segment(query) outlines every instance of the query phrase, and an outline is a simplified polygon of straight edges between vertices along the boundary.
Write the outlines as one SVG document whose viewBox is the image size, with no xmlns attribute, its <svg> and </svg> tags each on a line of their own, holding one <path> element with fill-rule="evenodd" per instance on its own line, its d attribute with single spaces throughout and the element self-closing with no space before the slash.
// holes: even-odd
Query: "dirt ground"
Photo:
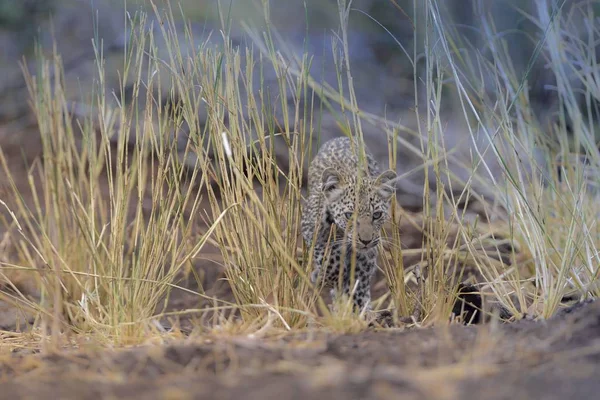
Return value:
<svg viewBox="0 0 600 400">
<path fill-rule="evenodd" d="M 490 324 L 478 326 L 449 325 L 423 329 L 374 329 L 358 335 L 347 335 L 304 333 L 275 338 L 217 336 L 189 337 L 167 344 L 116 350 L 91 348 L 54 354 L 33 354 L 21 351 L 0 352 L 0 398 L 39 398 L 83 399 L 102 398 L 232 399 L 309 398 L 338 399 L 459 399 L 520 399 L 524 398 L 575 399 L 595 398 L 600 389 L 600 302 L 589 302 L 564 310 L 548 321 L 533 322 L 525 320 L 510 324 Z M 30 165 L 40 151 L 34 135 L 10 136 L 0 128 L 0 145 L 7 156 L 18 184 L 26 188 L 25 166 Z M 31 316 L 21 315 L 17 324 L 14 309 L 0 300 L 0 342 L 6 342 L 15 326 L 30 321 Z M 194 308 L 199 306 L 197 296 L 175 294 L 170 309 Z M 204 284 L 217 281 L 222 272 L 216 264 L 204 260 Z M 227 295 L 223 282 L 207 290 L 221 297 Z M 19 281 L 20 289 L 33 293 L 35 288 L 27 288 L 27 279 Z"/>
<path fill-rule="evenodd" d="M 74 399 L 109 398 L 228 399 L 312 398 L 333 399 L 465 399 L 594 399 L 600 391 L 600 301 L 574 306 L 545 322 L 522 321 L 509 325 L 487 326 L 456 326 L 422 329 L 371 331 L 358 335 L 299 335 L 276 339 L 215 337 L 194 341 L 116 351 L 101 350 L 50 355 L 6 355 L 0 362 L 1 398 L 51 398 Z"/>
</svg>

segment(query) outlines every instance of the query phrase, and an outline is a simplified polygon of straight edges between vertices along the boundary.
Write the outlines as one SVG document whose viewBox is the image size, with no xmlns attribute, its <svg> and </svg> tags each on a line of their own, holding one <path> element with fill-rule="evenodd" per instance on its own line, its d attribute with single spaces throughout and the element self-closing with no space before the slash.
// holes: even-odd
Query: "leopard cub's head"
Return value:
<svg viewBox="0 0 600 400">
<path fill-rule="evenodd" d="M 326 213 L 326 218 L 332 219 L 334 223 L 342 232 L 346 231 L 349 243 L 355 240 L 358 249 L 369 249 L 375 247 L 380 241 L 382 227 L 385 221 L 389 219 L 391 199 L 395 191 L 394 181 L 397 174 L 391 170 L 386 171 L 374 178 L 363 177 L 359 180 L 356 176 L 347 176 L 332 168 L 327 168 L 322 175 L 322 191 L 324 198 Z"/>
</svg>

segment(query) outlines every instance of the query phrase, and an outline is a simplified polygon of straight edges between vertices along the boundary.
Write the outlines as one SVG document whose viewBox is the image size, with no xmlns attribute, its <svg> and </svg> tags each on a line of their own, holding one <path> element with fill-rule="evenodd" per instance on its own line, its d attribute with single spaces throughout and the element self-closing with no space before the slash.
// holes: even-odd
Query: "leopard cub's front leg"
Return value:
<svg viewBox="0 0 600 400">
<path fill-rule="evenodd" d="M 324 254 L 324 250 L 319 246 L 314 247 L 313 260 L 313 269 L 311 273 L 310 279 L 312 284 L 316 284 L 318 281 L 321 275 L 323 260 Z"/>
<path fill-rule="evenodd" d="M 370 288 L 371 290 L 372 279 L 377 268 L 376 261 L 376 254 L 369 253 L 358 254 L 356 259 L 354 275 L 351 272 L 351 263 L 348 254 L 343 270 L 341 283 L 339 280 L 339 262 L 334 264 L 331 269 L 327 271 L 326 282 L 330 285 L 331 289 L 330 293 L 334 303 L 340 294 L 352 299 L 354 310 L 360 313 L 364 311 L 369 312 L 371 308 L 370 305 L 371 297 Z"/>
<path fill-rule="evenodd" d="M 352 287 L 352 297 L 355 308 L 360 312 L 369 312 L 371 309 L 371 289 L 372 279 L 377 268 L 376 259 L 376 253 L 370 252 L 366 254 L 359 254 L 357 257 L 355 276 L 355 281 Z M 348 287 L 350 287 L 350 282 L 348 282 Z"/>
</svg>

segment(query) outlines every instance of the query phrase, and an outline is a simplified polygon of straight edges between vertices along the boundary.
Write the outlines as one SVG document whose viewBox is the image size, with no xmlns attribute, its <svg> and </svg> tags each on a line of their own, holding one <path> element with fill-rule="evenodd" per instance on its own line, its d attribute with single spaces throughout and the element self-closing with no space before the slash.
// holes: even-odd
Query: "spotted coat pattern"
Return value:
<svg viewBox="0 0 600 400">
<path fill-rule="evenodd" d="M 381 227 L 390 216 L 390 200 L 395 191 L 393 183 L 396 173 L 390 170 L 380 173 L 378 165 L 364 145 L 364 157 L 360 157 L 358 142 L 354 139 L 342 137 L 332 139 L 323 145 L 309 167 L 308 190 L 308 198 L 303 208 L 302 219 L 302 235 L 308 246 L 314 246 L 312 282 L 330 288 L 334 299 L 341 293 L 352 297 L 355 308 L 361 311 L 370 309 L 370 290 L 372 278 L 377 268 L 378 245 L 381 240 Z"/>
</svg>

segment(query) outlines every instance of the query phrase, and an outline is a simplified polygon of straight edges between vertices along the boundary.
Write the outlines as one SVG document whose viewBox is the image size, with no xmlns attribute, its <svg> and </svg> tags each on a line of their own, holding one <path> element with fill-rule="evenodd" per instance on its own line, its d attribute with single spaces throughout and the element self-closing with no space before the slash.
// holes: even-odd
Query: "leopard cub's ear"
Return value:
<svg viewBox="0 0 600 400">
<path fill-rule="evenodd" d="M 340 178 L 338 172 L 333 168 L 326 168 L 322 174 L 322 191 L 327 194 L 339 188 Z"/>
<path fill-rule="evenodd" d="M 382 173 L 378 176 L 376 180 L 376 184 L 378 188 L 378 192 L 381 197 L 386 200 L 389 200 L 396 191 L 396 183 L 397 175 L 395 171 L 391 170 L 387 170 Z"/>
<path fill-rule="evenodd" d="M 328 168 L 323 171 L 322 176 L 322 191 L 325 197 L 329 201 L 333 201 L 339 196 L 343 193 L 342 186 L 341 178 L 337 170 L 333 168 Z"/>
</svg>

